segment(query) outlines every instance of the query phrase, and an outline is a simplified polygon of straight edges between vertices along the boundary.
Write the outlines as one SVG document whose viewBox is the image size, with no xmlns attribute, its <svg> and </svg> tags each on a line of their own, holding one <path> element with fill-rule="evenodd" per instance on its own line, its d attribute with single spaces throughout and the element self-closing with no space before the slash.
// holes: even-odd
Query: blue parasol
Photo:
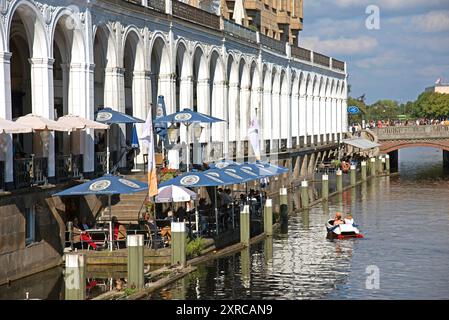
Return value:
<svg viewBox="0 0 449 320">
<path fill-rule="evenodd" d="M 128 179 L 122 177 L 110 175 L 109 174 L 102 177 L 54 194 L 53 196 L 73 196 L 96 195 L 108 195 L 108 202 L 110 219 L 109 224 L 109 243 L 110 251 L 112 251 L 112 241 L 113 243 L 112 234 L 111 199 L 112 195 L 125 194 L 132 194 L 148 190 L 148 185 L 142 182 Z"/>
<path fill-rule="evenodd" d="M 96 119 L 96 121 L 99 122 L 109 124 L 116 124 L 137 123 L 144 123 L 145 121 L 135 117 L 114 110 L 110 108 L 105 108 L 97 112 Z"/>
<path fill-rule="evenodd" d="M 183 123 L 187 124 L 200 123 L 211 123 L 224 122 L 225 120 L 220 119 L 207 115 L 188 109 L 183 109 L 185 110 L 166 116 L 155 119 L 154 123 Z"/>
<path fill-rule="evenodd" d="M 211 187 L 222 186 L 232 184 L 230 181 L 223 178 L 218 177 L 214 175 L 208 175 L 203 172 L 193 172 L 191 173 L 187 173 L 167 181 L 160 184 L 160 188 L 161 187 L 172 185 L 192 188 L 201 187 Z"/>
<path fill-rule="evenodd" d="M 238 163 L 231 160 L 223 160 L 216 162 L 209 165 L 210 168 L 213 169 L 221 169 L 226 168 L 230 166 L 236 166 L 240 165 Z"/>
<path fill-rule="evenodd" d="M 101 110 L 96 114 L 96 121 L 107 124 L 116 124 L 139 123 L 145 123 L 145 121 L 109 108 L 105 108 Z M 109 161 L 110 157 L 109 136 L 110 130 L 107 130 L 107 174 L 111 173 L 110 172 L 110 165 Z"/>
</svg>

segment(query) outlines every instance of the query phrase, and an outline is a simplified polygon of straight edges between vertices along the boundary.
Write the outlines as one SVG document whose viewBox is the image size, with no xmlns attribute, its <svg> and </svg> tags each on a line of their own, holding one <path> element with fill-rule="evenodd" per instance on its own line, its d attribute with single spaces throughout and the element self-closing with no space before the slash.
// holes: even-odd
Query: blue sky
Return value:
<svg viewBox="0 0 449 320">
<path fill-rule="evenodd" d="M 365 94 L 368 104 L 381 99 L 392 99 L 404 102 L 415 99 L 425 88 L 433 85 L 438 78 L 442 78 L 444 82 L 449 83 L 449 0 L 304 0 L 304 30 L 300 34 L 300 45 L 348 62 L 350 82 L 352 89 L 351 95 L 355 97 Z M 369 5 L 376 5 L 380 11 L 380 29 L 370 30 L 365 26 L 369 14 L 364 13 Z"/>
</svg>

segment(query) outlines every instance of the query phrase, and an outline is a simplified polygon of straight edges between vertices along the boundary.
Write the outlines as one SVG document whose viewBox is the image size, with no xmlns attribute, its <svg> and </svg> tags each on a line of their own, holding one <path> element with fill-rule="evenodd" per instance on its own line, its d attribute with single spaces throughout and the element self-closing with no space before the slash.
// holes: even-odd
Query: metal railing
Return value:
<svg viewBox="0 0 449 320">
<path fill-rule="evenodd" d="M 46 158 L 41 158 L 33 157 L 33 170 L 32 183 L 35 184 L 44 184 L 47 182 L 48 172 L 48 159 Z"/>
<path fill-rule="evenodd" d="M 15 187 L 18 188 L 23 188 L 31 186 L 32 181 L 33 159 L 34 158 L 25 158 L 23 159 L 15 159 L 14 162 L 14 179 Z"/>
<path fill-rule="evenodd" d="M 205 26 L 218 30 L 220 30 L 220 20 L 219 16 L 189 5 L 175 0 L 171 2 L 172 4 L 173 15 L 180 18 L 184 19 L 188 21 L 192 21 Z"/>
<path fill-rule="evenodd" d="M 56 178 L 57 182 L 62 182 L 70 180 L 71 176 L 70 177 L 71 169 L 71 156 L 69 155 L 58 155 L 56 158 Z"/>
<path fill-rule="evenodd" d="M 295 46 L 292 46 L 291 48 L 291 52 L 292 56 L 298 59 L 306 61 L 311 62 L 312 58 L 311 57 L 311 50 Z"/>
<path fill-rule="evenodd" d="M 343 71 L 345 71 L 345 63 L 341 61 L 334 59 L 332 59 L 332 67 L 333 69 L 337 69 Z"/>
<path fill-rule="evenodd" d="M 234 37 L 239 38 L 250 41 L 250 42 L 257 43 L 257 35 L 256 31 L 250 29 L 237 24 L 229 20 L 225 19 L 224 20 L 224 32 Z"/>
<path fill-rule="evenodd" d="M 101 176 L 105 174 L 107 170 L 107 153 L 105 152 L 96 152 L 95 155 L 95 171 L 98 176 Z"/>
<path fill-rule="evenodd" d="M 72 169 L 71 167 L 72 173 L 71 171 L 72 178 L 81 178 L 83 175 L 83 155 L 72 155 L 72 159 L 71 161 Z"/>
<path fill-rule="evenodd" d="M 376 134 L 379 140 L 389 140 L 412 139 L 420 139 L 443 138 L 449 138 L 449 126 L 439 125 L 422 125 L 418 126 L 396 126 L 380 128 L 372 129 L 372 132 Z"/>
<path fill-rule="evenodd" d="M 313 62 L 320 65 L 327 67 L 330 67 L 330 57 L 314 52 L 313 55 Z"/>
<path fill-rule="evenodd" d="M 260 42 L 262 45 L 274 50 L 278 51 L 284 54 L 286 53 L 285 51 L 286 47 L 286 43 L 269 37 L 265 35 L 261 34 L 260 35 Z"/>
<path fill-rule="evenodd" d="M 165 9 L 166 3 L 165 5 L 165 0 L 147 0 L 147 3 L 148 7 L 149 7 L 156 10 L 157 11 L 161 12 L 165 12 L 166 8 Z"/>
</svg>

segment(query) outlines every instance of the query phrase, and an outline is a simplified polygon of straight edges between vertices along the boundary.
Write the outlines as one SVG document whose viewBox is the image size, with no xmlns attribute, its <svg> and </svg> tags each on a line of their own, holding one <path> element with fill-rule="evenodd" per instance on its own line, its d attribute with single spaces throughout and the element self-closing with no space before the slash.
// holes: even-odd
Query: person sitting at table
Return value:
<svg viewBox="0 0 449 320">
<path fill-rule="evenodd" d="M 185 204 L 181 204 L 178 209 L 176 213 L 176 220 L 179 222 L 184 222 L 186 218 L 187 211 L 184 205 Z"/>
<path fill-rule="evenodd" d="M 79 226 L 79 222 L 77 217 L 76 216 L 73 220 L 73 227 L 72 231 L 74 247 L 78 249 L 87 249 L 91 247 L 95 250 L 97 249 L 97 245 L 93 242 L 91 236 L 86 232 L 82 229 L 82 226 Z"/>
<path fill-rule="evenodd" d="M 88 222 L 87 221 L 87 217 L 85 216 L 84 215 L 81 219 L 82 222 L 80 227 L 82 231 L 85 231 L 91 229 L 91 224 L 90 226 Z"/>
<path fill-rule="evenodd" d="M 126 229 L 124 225 L 118 222 L 117 216 L 113 216 L 111 221 L 112 221 L 113 234 L 113 238 L 117 245 L 117 248 L 121 249 L 125 247 L 126 233 Z"/>
</svg>

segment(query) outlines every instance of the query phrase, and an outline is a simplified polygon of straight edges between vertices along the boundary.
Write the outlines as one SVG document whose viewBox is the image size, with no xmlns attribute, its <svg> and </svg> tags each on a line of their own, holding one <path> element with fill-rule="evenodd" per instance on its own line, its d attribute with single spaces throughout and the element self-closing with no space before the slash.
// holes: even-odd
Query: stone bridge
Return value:
<svg viewBox="0 0 449 320">
<path fill-rule="evenodd" d="M 445 168 L 449 167 L 449 126 L 439 125 L 427 125 L 425 126 L 403 126 L 379 128 L 372 130 L 378 141 L 381 145 L 379 149 L 381 154 L 390 154 L 393 163 L 398 161 L 398 149 L 417 147 L 429 147 L 441 149 L 443 152 L 443 160 Z"/>
</svg>

